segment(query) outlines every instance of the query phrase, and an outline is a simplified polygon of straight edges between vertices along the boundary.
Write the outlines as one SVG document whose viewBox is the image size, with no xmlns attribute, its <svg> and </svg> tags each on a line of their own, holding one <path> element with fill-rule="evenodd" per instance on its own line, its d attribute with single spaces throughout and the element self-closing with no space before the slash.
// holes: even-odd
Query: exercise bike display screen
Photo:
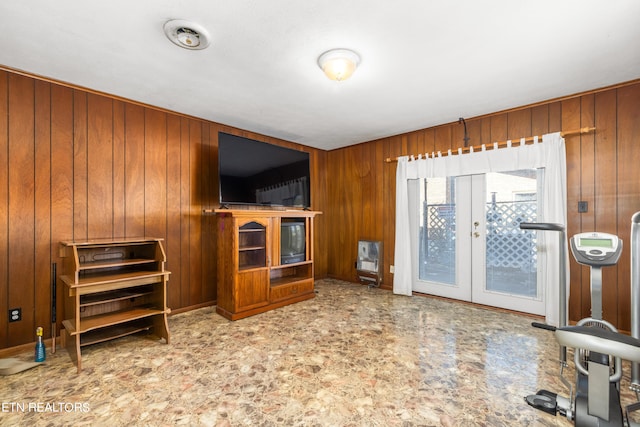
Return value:
<svg viewBox="0 0 640 427">
<path fill-rule="evenodd" d="M 613 246 L 613 241 L 610 239 L 606 239 L 602 238 L 598 239 L 594 238 L 580 238 L 580 246 L 585 247 L 601 247 L 612 248 Z"/>
<path fill-rule="evenodd" d="M 589 232 L 574 235 L 570 240 L 571 250 L 577 262 L 581 264 L 596 267 L 608 266 L 615 265 L 620 257 L 622 250 L 622 240 L 615 235 L 598 232 Z"/>
</svg>

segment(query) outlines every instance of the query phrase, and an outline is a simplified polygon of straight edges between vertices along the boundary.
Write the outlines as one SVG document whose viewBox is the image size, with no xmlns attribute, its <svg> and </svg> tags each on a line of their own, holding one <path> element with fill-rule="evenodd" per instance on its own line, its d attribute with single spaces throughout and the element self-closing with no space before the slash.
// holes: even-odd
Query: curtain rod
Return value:
<svg viewBox="0 0 640 427">
<path fill-rule="evenodd" d="M 562 137 L 574 135 L 590 133 L 597 129 L 594 127 L 584 127 L 579 129 L 567 131 L 560 132 Z M 531 136 L 524 138 L 497 142 L 497 148 L 503 148 L 507 146 L 509 141 L 515 142 L 519 142 L 523 139 L 525 144 L 533 141 L 537 136 Z M 463 153 L 471 152 L 472 147 L 474 151 L 482 150 L 482 145 L 478 146 L 466 147 L 462 147 L 461 149 Z M 385 161 L 387 163 L 396 162 L 399 158 L 386 158 Z M 493 144 L 485 144 L 486 148 L 491 149 L 493 148 Z M 458 149 L 451 151 L 451 154 L 458 154 Z M 446 152 L 441 152 L 442 156 L 448 155 L 448 151 Z"/>
</svg>

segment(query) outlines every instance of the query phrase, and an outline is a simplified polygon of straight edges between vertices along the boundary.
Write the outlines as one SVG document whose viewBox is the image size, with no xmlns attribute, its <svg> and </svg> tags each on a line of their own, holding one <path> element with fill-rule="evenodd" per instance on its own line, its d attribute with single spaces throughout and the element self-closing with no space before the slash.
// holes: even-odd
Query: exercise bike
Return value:
<svg viewBox="0 0 640 427">
<path fill-rule="evenodd" d="M 631 244 L 631 307 L 632 337 L 622 334 L 610 323 L 602 319 L 602 267 L 617 265 L 622 251 L 622 240 L 611 234 L 594 232 L 577 234 L 570 239 L 571 251 L 577 262 L 590 267 L 591 303 L 591 317 L 580 320 L 575 326 L 567 326 L 566 299 L 566 278 L 564 246 L 565 236 L 564 227 L 556 224 L 536 223 L 521 223 L 520 229 L 551 231 L 560 232 L 561 261 L 560 266 L 560 312 L 559 327 L 533 322 L 533 326 L 553 331 L 560 347 L 560 379 L 570 391 L 569 397 L 565 397 L 546 390 L 539 390 L 536 394 L 525 397 L 525 401 L 531 406 L 553 415 L 560 413 L 579 427 L 604 426 L 640 426 L 629 419 L 629 414 L 640 409 L 640 401 L 627 406 L 624 411 L 620 401 L 620 380 L 622 376 L 622 360 L 632 361 L 632 379 L 631 390 L 635 392 L 637 398 L 640 390 L 640 277 L 638 269 L 640 260 L 640 211 L 632 217 Z M 567 365 L 566 358 L 566 347 L 574 348 L 574 362 L 576 369 L 575 398 L 573 394 L 574 387 L 562 374 Z"/>
</svg>

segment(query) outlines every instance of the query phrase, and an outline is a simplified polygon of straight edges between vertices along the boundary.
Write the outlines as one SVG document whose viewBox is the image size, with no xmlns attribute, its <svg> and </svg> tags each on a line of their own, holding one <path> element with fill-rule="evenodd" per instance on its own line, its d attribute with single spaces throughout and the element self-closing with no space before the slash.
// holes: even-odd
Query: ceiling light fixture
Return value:
<svg viewBox="0 0 640 427">
<path fill-rule="evenodd" d="M 193 50 L 199 50 L 204 49 L 209 46 L 210 41 L 210 37 L 208 32 L 205 28 L 198 24 L 184 20 L 176 20 L 168 20 L 164 25 L 163 28 L 166 35 L 174 44 L 183 48 Z"/>
<path fill-rule="evenodd" d="M 342 81 L 348 79 L 353 74 L 360 62 L 360 58 L 358 54 L 348 49 L 332 49 L 322 54 L 318 59 L 318 64 L 328 78 L 337 81 Z"/>
</svg>

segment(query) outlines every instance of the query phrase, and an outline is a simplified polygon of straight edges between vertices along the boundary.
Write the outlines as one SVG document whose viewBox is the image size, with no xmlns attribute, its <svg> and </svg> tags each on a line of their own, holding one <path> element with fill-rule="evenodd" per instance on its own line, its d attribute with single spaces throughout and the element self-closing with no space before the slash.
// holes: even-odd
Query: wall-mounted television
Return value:
<svg viewBox="0 0 640 427">
<path fill-rule="evenodd" d="M 235 135 L 219 132 L 218 137 L 218 149 L 220 200 L 221 206 L 232 205 L 260 205 L 272 207 L 283 207 L 310 208 L 310 174 L 309 153 L 263 142 Z"/>
</svg>

